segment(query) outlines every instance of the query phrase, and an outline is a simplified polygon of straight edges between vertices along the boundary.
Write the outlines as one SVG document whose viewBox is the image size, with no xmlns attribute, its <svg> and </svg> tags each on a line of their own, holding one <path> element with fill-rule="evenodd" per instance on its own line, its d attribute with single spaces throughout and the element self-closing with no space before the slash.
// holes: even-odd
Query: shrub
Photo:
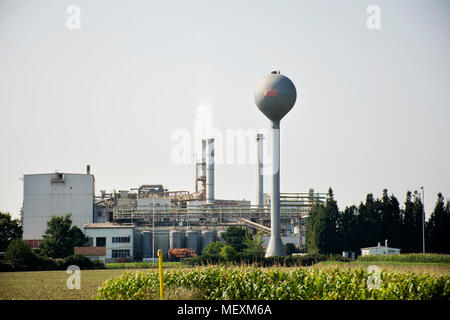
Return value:
<svg viewBox="0 0 450 320">
<path fill-rule="evenodd" d="M 236 262 L 238 255 L 238 254 L 234 248 L 233 247 L 229 245 L 226 245 L 221 248 L 220 255 L 225 261 L 230 262 Z"/>
<path fill-rule="evenodd" d="M 300 251 L 295 244 L 291 243 L 287 243 L 284 245 L 286 253 L 288 256 L 293 254 L 294 253 L 299 253 Z"/>
<path fill-rule="evenodd" d="M 85 256 L 83 255 L 75 254 L 64 258 L 63 263 L 63 267 L 66 268 L 71 265 L 75 265 L 79 267 L 79 268 L 83 270 L 86 269 L 100 269 L 105 267 L 103 263 L 99 261 L 93 261 Z"/>
<path fill-rule="evenodd" d="M 11 267 L 15 270 L 31 270 L 36 267 L 36 262 L 38 258 L 37 257 L 26 243 L 26 242 L 20 239 L 14 239 L 9 245 L 6 252 L 6 258 L 10 261 Z"/>
</svg>

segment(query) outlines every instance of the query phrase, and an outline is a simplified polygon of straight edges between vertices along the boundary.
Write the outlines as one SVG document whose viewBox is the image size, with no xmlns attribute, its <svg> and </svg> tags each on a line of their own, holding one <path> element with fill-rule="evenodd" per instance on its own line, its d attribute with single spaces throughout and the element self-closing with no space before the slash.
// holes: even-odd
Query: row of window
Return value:
<svg viewBox="0 0 450 320">
<path fill-rule="evenodd" d="M 121 258 L 130 257 L 130 250 L 112 250 L 112 258 Z"/>
<path fill-rule="evenodd" d="M 130 236 L 126 237 L 112 237 L 112 243 L 130 243 Z M 106 246 L 106 237 L 96 237 L 96 241 L 95 246 L 100 247 L 102 247 Z M 90 243 L 93 244 L 92 238 L 89 239 Z"/>
<path fill-rule="evenodd" d="M 112 243 L 129 243 L 130 241 L 130 236 L 126 237 L 113 237 L 112 239 Z"/>
</svg>

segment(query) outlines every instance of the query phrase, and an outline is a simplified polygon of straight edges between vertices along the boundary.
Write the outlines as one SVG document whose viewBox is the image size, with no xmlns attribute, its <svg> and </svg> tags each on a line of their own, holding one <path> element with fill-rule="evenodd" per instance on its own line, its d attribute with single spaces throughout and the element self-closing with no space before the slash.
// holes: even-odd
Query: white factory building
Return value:
<svg viewBox="0 0 450 320">
<path fill-rule="evenodd" d="M 23 236 L 23 240 L 40 240 L 45 232 L 47 227 L 47 223 L 53 215 L 59 216 L 63 216 L 70 213 L 73 224 L 77 226 L 82 230 L 86 223 L 92 222 L 94 207 L 94 191 L 95 183 L 94 176 L 90 174 L 89 168 L 87 174 L 58 173 L 32 174 L 24 175 L 23 225 L 24 229 Z"/>
</svg>

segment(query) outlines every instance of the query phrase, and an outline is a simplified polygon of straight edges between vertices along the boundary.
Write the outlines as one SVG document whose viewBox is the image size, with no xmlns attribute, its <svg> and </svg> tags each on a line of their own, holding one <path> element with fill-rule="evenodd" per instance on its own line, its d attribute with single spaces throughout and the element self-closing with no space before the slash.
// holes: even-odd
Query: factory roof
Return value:
<svg viewBox="0 0 450 320">
<path fill-rule="evenodd" d="M 85 229 L 106 228 L 134 228 L 134 225 L 127 225 L 112 223 L 89 223 L 84 226 Z"/>
<path fill-rule="evenodd" d="M 398 248 L 396 248 L 384 246 L 374 246 L 370 247 L 360 248 L 361 250 L 363 249 L 367 249 L 382 248 L 392 249 L 401 250 Z"/>
</svg>

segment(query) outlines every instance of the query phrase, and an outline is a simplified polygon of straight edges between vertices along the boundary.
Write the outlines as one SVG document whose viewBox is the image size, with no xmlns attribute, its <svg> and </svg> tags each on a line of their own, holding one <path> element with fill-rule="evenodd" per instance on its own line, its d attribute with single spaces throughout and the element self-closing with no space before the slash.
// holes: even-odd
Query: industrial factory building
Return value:
<svg viewBox="0 0 450 320">
<path fill-rule="evenodd" d="M 200 255 L 205 246 L 214 241 L 220 241 L 222 233 L 230 226 L 245 226 L 251 233 L 264 232 L 267 244 L 270 232 L 270 198 L 263 192 L 261 170 L 258 170 L 258 204 L 252 205 L 250 201 L 240 200 L 216 199 L 214 192 L 214 139 L 204 139 L 202 143 L 202 157 L 196 165 L 195 192 L 167 190 L 162 184 L 144 184 L 135 188 L 108 192 L 101 190 L 95 195 L 94 177 L 87 166 L 86 174 L 58 173 L 24 175 L 24 239 L 29 243 L 37 243 L 41 240 L 49 221 L 54 214 L 60 216 L 70 213 L 74 224 L 82 229 L 90 241 L 88 246 L 76 248 L 76 252 L 97 258 L 104 261 L 145 260 L 154 258 L 158 249 L 162 249 L 164 258 L 168 259 L 170 249 L 188 249 Z M 306 193 L 280 193 L 281 234 L 283 242 L 292 242 L 298 245 L 304 244 L 304 236 L 305 220 L 313 203 L 325 200 L 326 195 L 317 193 L 312 188 Z M 261 143 L 262 138 L 259 134 L 256 142 Z M 262 166 L 262 161 L 258 160 L 258 167 Z"/>
<path fill-rule="evenodd" d="M 87 222 L 92 221 L 94 210 L 94 176 L 90 174 L 89 168 L 87 174 L 58 173 L 60 172 L 45 174 L 34 174 L 24 175 L 23 225 L 23 236 L 25 240 L 41 239 L 47 227 L 47 222 L 52 215 L 61 216 L 71 213 L 73 224 L 82 229 Z"/>
</svg>

